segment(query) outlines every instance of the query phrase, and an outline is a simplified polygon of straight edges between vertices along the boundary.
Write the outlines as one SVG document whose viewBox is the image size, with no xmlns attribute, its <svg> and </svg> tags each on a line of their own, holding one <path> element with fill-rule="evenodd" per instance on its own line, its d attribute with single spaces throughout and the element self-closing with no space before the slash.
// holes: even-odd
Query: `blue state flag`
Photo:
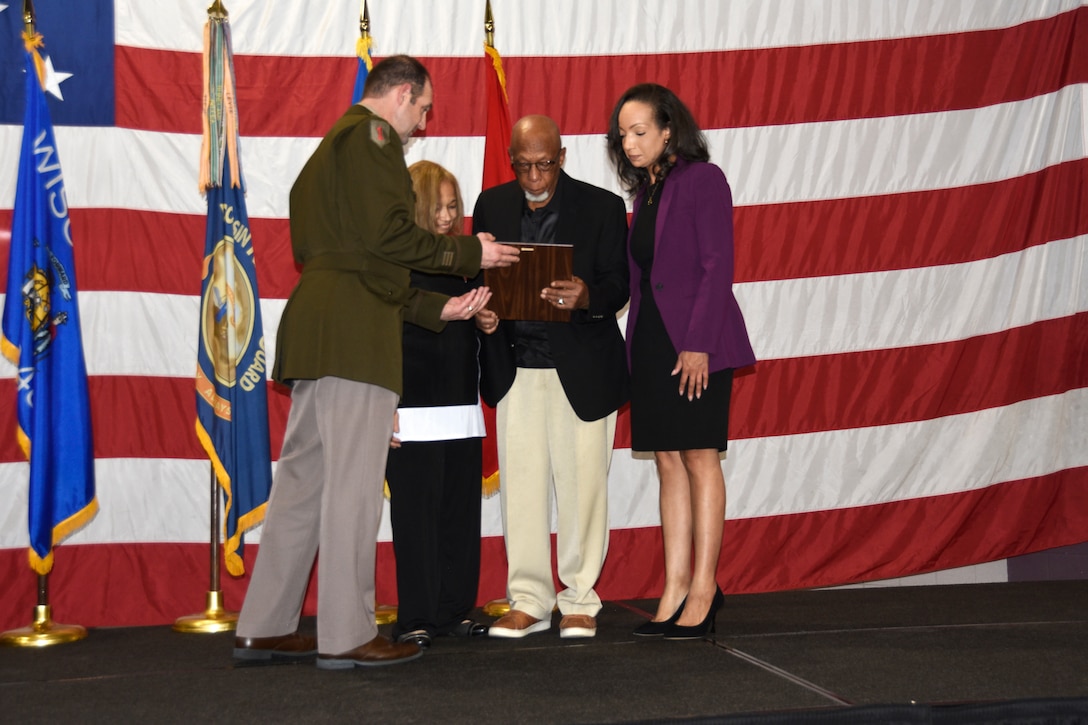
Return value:
<svg viewBox="0 0 1088 725">
<path fill-rule="evenodd" d="M 253 244 L 241 178 L 229 26 L 224 19 L 210 22 L 207 65 L 209 129 L 201 156 L 212 172 L 201 182 L 206 191 L 207 209 L 206 235 L 203 262 L 196 383 L 197 399 L 196 433 L 211 463 L 225 500 L 225 524 L 224 561 L 230 575 L 244 575 L 243 534 L 263 521 L 272 483 L 267 399 L 266 354 Z"/>
<path fill-rule="evenodd" d="M 13 215 L 9 263 L 0 342 L 4 355 L 17 367 L 17 438 L 29 461 L 29 558 L 31 567 L 41 575 L 52 570 L 54 546 L 90 521 L 98 510 L 95 492 L 93 441 L 87 379 L 80 324 L 72 234 L 59 155 L 42 83 L 41 35 L 25 35 L 25 100 L 23 132 Z"/>
<path fill-rule="evenodd" d="M 47 101 L 54 126 L 109 127 L 115 124 L 115 14 L 113 0 L 79 0 L 79 2 L 38 2 L 40 11 L 35 19 L 35 28 L 47 41 L 39 51 L 45 66 L 53 72 L 48 74 Z M 20 44 L 7 42 L 9 38 L 18 38 L 24 27 L 22 4 L 16 0 L 0 0 L 0 92 L 0 124 L 19 124 L 25 111 L 23 60 Z"/>
</svg>

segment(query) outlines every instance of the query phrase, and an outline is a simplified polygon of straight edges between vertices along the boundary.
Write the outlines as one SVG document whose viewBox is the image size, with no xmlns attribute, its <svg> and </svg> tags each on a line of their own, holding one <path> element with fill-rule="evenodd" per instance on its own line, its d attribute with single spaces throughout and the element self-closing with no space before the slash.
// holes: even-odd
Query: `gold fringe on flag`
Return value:
<svg viewBox="0 0 1088 725">
<path fill-rule="evenodd" d="M 233 60 L 229 22 L 227 18 L 210 15 L 204 29 L 202 143 L 200 162 L 199 187 L 202 192 L 210 187 L 221 185 L 224 160 L 230 165 L 231 187 L 243 187 L 239 164 L 239 134 Z"/>
<path fill-rule="evenodd" d="M 489 476 L 482 476 L 482 494 L 483 498 L 490 498 L 500 491 L 500 472 L 496 471 Z"/>
<path fill-rule="evenodd" d="M 367 68 L 368 74 L 373 68 L 373 60 L 371 55 L 371 51 L 373 42 L 370 34 L 365 35 L 356 40 L 356 53 L 358 57 L 364 61 Z"/>
<path fill-rule="evenodd" d="M 490 57 L 501 87 L 504 100 L 508 105 L 509 101 L 506 89 L 505 75 L 500 54 L 494 47 L 485 43 L 484 45 L 485 53 Z"/>
<path fill-rule="evenodd" d="M 33 60 L 39 80 L 43 87 L 45 86 L 46 74 L 44 62 L 38 49 L 44 47 L 44 43 L 43 36 L 36 32 L 23 31 L 22 35 L 26 51 L 32 55 Z"/>
</svg>

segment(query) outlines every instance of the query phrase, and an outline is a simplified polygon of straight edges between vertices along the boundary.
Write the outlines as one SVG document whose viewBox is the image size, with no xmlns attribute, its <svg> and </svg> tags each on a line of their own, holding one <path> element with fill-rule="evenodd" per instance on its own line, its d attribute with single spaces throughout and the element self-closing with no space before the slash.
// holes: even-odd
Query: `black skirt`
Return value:
<svg viewBox="0 0 1088 725">
<path fill-rule="evenodd" d="M 726 450 L 733 369 L 724 369 L 710 374 L 708 387 L 699 398 L 688 400 L 686 395 L 679 395 L 679 375 L 671 375 L 678 356 L 668 336 L 648 283 L 643 283 L 639 313 L 632 339 L 631 402 L 630 406 L 632 449 L 638 451 L 664 451 L 714 448 L 720 451 Z"/>
<path fill-rule="evenodd" d="M 669 337 L 654 298 L 650 279 L 653 261 L 656 206 L 643 203 L 635 220 L 631 240 L 631 253 L 642 272 L 640 281 L 641 301 L 631 340 L 631 397 L 630 410 L 632 449 L 638 451 L 661 451 L 707 449 L 726 450 L 733 370 L 726 369 L 710 373 L 708 387 L 699 398 L 688 399 L 679 393 L 679 375 L 670 375 L 679 357 Z"/>
</svg>

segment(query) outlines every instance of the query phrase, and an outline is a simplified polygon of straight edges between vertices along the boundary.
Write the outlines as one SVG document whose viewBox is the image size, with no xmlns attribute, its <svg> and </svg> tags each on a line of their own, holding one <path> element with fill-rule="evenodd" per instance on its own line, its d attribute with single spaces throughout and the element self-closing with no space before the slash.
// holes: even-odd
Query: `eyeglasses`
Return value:
<svg viewBox="0 0 1088 725">
<path fill-rule="evenodd" d="M 545 160 L 534 162 L 512 162 L 511 165 L 516 174 L 523 175 L 529 173 L 530 169 L 535 166 L 538 171 L 542 174 L 547 174 L 556 168 L 559 164 L 559 158 L 558 156 L 550 160 Z"/>
</svg>

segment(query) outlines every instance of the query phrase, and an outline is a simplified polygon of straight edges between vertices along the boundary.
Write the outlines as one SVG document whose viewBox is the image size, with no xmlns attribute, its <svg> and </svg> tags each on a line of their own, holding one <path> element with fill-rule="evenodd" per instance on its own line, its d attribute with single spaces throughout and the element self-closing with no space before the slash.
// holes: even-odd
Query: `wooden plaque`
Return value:
<svg viewBox="0 0 1088 725">
<path fill-rule="evenodd" d="M 572 244 L 532 244 L 503 242 L 521 249 L 519 261 L 509 267 L 484 270 L 484 284 L 491 288 L 492 297 L 488 305 L 502 320 L 569 321 L 571 312 L 557 308 L 540 298 L 540 291 L 556 280 L 568 280 L 572 278 Z"/>
</svg>

